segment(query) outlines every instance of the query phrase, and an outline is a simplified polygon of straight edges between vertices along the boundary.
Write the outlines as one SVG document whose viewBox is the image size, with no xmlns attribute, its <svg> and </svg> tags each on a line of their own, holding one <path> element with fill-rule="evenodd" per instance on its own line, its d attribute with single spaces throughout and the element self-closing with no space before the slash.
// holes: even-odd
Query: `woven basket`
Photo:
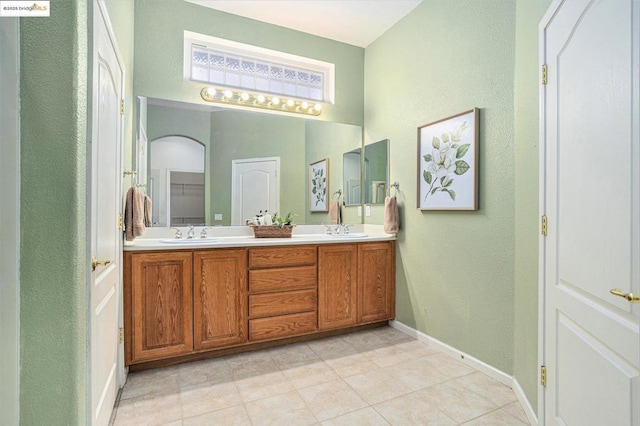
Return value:
<svg viewBox="0 0 640 426">
<path fill-rule="evenodd" d="M 255 238 L 291 238 L 294 225 L 285 225 L 284 227 L 274 226 L 265 226 L 267 225 L 260 226 L 256 226 L 250 225 L 253 230 Z"/>
</svg>

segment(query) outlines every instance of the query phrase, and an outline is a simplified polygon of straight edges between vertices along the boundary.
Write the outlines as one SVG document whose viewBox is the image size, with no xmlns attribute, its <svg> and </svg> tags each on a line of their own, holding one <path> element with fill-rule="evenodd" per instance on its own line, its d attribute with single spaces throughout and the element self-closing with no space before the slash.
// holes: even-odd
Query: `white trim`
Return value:
<svg viewBox="0 0 640 426">
<path fill-rule="evenodd" d="M 301 68 L 323 74 L 324 78 L 323 97 L 322 103 L 335 104 L 335 64 L 314 59 L 250 45 L 184 30 L 183 39 L 183 80 L 198 83 L 198 82 L 191 80 L 191 46 L 193 44 L 230 54 L 244 56 Z M 202 84 L 209 84 L 204 82 L 199 82 Z"/>
<path fill-rule="evenodd" d="M 538 419 L 536 413 L 534 409 L 527 398 L 524 392 L 516 378 L 513 378 L 512 388 L 526 415 L 529 421 L 532 426 L 538 426 Z"/>
<path fill-rule="evenodd" d="M 539 232 L 538 241 L 538 366 L 545 365 L 545 305 L 546 301 L 545 282 L 545 237 Z M 546 122 L 546 85 L 540 84 L 539 89 L 539 218 L 546 214 L 546 140 L 545 136 Z M 564 0 L 554 0 L 547 10 L 540 22 L 538 34 L 539 54 L 539 82 L 541 82 L 542 72 L 542 65 L 546 64 L 546 29 L 553 19 Z M 537 419 L 540 425 L 545 425 L 545 387 L 538 385 Z"/>
<path fill-rule="evenodd" d="M 435 347 L 441 351 L 460 360 L 471 367 L 493 378 L 503 384 L 509 387 L 513 386 L 513 377 L 479 360 L 428 335 L 397 321 L 394 320 L 389 322 L 390 326 L 428 345 Z"/>
<path fill-rule="evenodd" d="M 456 358 L 460 358 L 461 362 L 511 388 L 521 405 L 531 425 L 538 426 L 538 420 L 535 412 L 519 383 L 515 378 L 477 359 L 430 336 L 404 324 L 395 320 L 389 322 L 390 326 L 416 339 L 445 353 Z"/>
<path fill-rule="evenodd" d="M 125 64 L 119 48 L 105 0 L 98 0 L 89 4 L 87 11 L 88 27 L 87 69 L 88 73 L 87 86 L 88 90 L 87 113 L 87 139 L 93 142 L 96 123 L 94 113 L 96 70 L 94 66 L 97 59 L 95 28 L 96 19 L 101 19 L 104 23 L 117 61 L 121 71 L 120 92 L 121 100 L 125 102 L 125 111 L 127 107 L 125 96 L 126 81 Z M 86 401 L 86 414 L 87 424 L 93 424 L 92 377 L 92 326 L 91 317 L 93 280 L 92 273 L 87 273 L 86 311 L 87 337 L 88 345 L 86 353 L 87 358 L 86 385 L 85 393 Z M 93 201 L 92 180 L 94 167 L 92 149 L 87 149 L 87 158 L 86 214 L 87 218 L 86 229 L 86 258 L 85 263 L 88 272 L 90 268 L 93 248 L 92 215 Z M 124 327 L 123 282 L 123 238 L 118 238 L 117 248 L 119 271 L 119 276 L 117 286 L 117 319 L 119 328 Z M 124 386 L 128 373 L 128 368 L 124 363 L 124 343 L 118 343 L 117 352 L 116 379 L 116 385 L 119 390 Z M 120 144 L 117 148 L 117 155 L 119 162 L 119 170 L 123 170 L 123 158 L 122 154 L 125 135 L 124 115 L 119 115 L 118 119 L 120 123 Z M 123 196 L 122 192 L 123 174 L 118 172 L 116 186 L 120 191 L 114 200 L 118 205 L 118 211 L 123 212 Z M 111 417 L 114 411 L 112 407 Z"/>
<path fill-rule="evenodd" d="M 19 65 L 20 53 L 19 18 L 8 18 L 4 17 L 0 26 L 0 115 L 0 197 L 2 204 L 0 211 L 0 284 L 0 389 L 0 424 L 10 425 L 19 423 L 20 401 L 19 402 L 20 370 L 20 284 L 19 280 L 20 260 L 20 158 Z"/>
</svg>

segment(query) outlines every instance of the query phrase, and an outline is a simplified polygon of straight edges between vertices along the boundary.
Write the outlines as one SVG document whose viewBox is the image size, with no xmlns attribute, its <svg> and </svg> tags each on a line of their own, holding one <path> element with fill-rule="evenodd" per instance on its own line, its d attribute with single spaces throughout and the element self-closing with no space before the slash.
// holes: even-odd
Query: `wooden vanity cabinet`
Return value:
<svg viewBox="0 0 640 426">
<path fill-rule="evenodd" d="M 247 341 L 247 320 L 246 316 L 247 284 L 247 249 L 217 249 L 209 250 L 195 251 L 193 255 L 194 290 L 193 299 L 194 321 L 194 351 L 218 348 L 241 344 Z"/>
<path fill-rule="evenodd" d="M 286 247 L 261 247 L 249 249 L 249 340 L 253 342 L 269 340 L 315 332 L 317 328 L 317 255 L 315 246 L 290 246 Z"/>
<path fill-rule="evenodd" d="M 393 242 L 374 243 L 358 244 L 358 324 L 394 319 L 395 315 L 395 246 Z"/>
<path fill-rule="evenodd" d="M 393 242 L 381 242 L 379 243 L 339 244 L 319 247 L 318 262 L 318 291 L 319 295 L 318 310 L 319 330 L 327 330 L 388 320 L 395 318 L 395 246 Z"/>
<path fill-rule="evenodd" d="M 261 347 L 273 345 L 273 341 L 299 337 L 306 340 L 312 335 L 332 335 L 345 329 L 385 322 L 395 316 L 395 241 L 378 242 L 268 246 L 245 248 L 223 248 L 151 251 L 128 251 L 124 253 L 124 280 L 125 364 L 140 369 L 206 357 L 208 352 L 228 353 L 247 350 L 247 346 Z"/>
<path fill-rule="evenodd" d="M 318 322 L 320 330 L 326 330 L 346 327 L 355 325 L 357 321 L 357 300 L 358 244 L 346 244 L 325 245 L 318 247 Z"/>
<path fill-rule="evenodd" d="M 128 334 L 129 349 L 126 353 L 127 364 L 186 354 L 193 350 L 192 319 L 192 252 L 168 252 L 158 253 L 133 253 L 124 263 L 130 267 L 131 277 L 130 287 L 125 285 L 125 305 L 129 315 L 130 324 L 125 324 Z M 129 293 L 130 302 L 126 301 L 127 293 Z"/>
</svg>

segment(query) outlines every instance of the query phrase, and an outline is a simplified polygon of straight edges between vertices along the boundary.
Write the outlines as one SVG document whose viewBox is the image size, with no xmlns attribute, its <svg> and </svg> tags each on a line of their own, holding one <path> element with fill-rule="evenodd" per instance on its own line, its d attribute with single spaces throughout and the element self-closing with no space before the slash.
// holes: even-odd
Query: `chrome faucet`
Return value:
<svg viewBox="0 0 640 426">
<path fill-rule="evenodd" d="M 210 227 L 204 226 L 200 234 L 200 238 L 204 239 L 207 238 L 208 234 L 207 233 L 207 229 L 211 229 L 214 227 Z"/>
<path fill-rule="evenodd" d="M 182 233 L 180 229 L 175 227 L 173 227 L 169 228 L 176 231 L 174 238 L 177 239 L 182 239 Z"/>
<path fill-rule="evenodd" d="M 193 239 L 195 235 L 195 230 L 193 226 L 188 224 L 189 228 L 187 235 L 188 240 L 189 239 Z"/>
<path fill-rule="evenodd" d="M 343 224 L 337 224 L 334 229 L 333 227 L 329 225 L 325 225 L 326 229 L 326 234 L 329 235 L 338 235 L 345 234 L 345 235 L 349 234 L 351 225 Z"/>
</svg>

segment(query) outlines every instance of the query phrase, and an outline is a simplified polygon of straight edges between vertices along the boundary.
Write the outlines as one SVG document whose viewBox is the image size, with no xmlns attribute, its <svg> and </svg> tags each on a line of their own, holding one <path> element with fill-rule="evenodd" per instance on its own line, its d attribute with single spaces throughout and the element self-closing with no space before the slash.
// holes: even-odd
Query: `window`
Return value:
<svg viewBox="0 0 640 426">
<path fill-rule="evenodd" d="M 332 103 L 334 98 L 334 65 L 329 63 L 257 47 L 185 31 L 184 42 L 184 79 L 220 86 L 262 93 L 273 94 L 299 99 Z"/>
</svg>

